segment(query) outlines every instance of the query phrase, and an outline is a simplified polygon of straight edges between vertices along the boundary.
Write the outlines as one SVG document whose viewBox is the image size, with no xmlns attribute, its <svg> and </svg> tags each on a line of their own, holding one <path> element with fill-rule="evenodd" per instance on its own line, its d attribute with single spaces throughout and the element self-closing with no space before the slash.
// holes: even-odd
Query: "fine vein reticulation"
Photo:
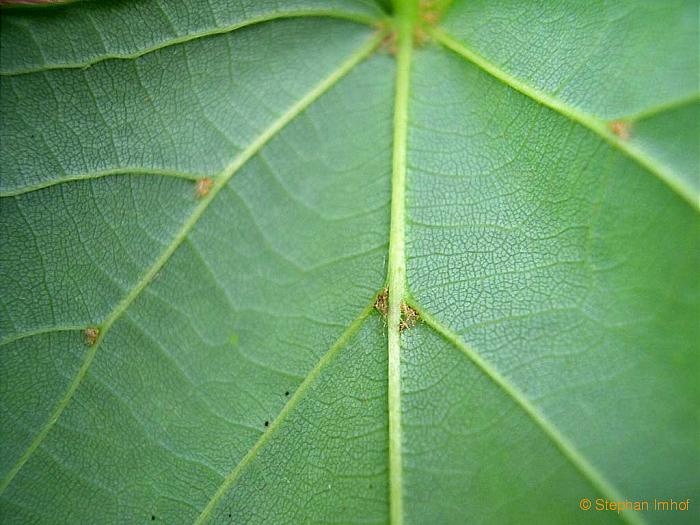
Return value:
<svg viewBox="0 0 700 525">
<path fill-rule="evenodd" d="M 303 398 L 309 387 L 349 341 L 359 330 L 366 319 L 371 314 L 376 295 L 329 350 L 318 362 L 300 385 L 292 397 L 268 428 L 243 458 L 226 477 L 196 520 L 194 525 L 201 525 L 207 522 L 223 497 L 229 491 L 246 467 L 252 462 L 259 452 L 277 431 L 281 424 Z"/>
<path fill-rule="evenodd" d="M 661 180 L 695 209 L 700 210 L 700 200 L 693 189 L 670 170 L 650 157 L 616 136 L 609 128 L 606 122 L 585 113 L 512 76 L 473 51 L 441 29 L 428 28 L 430 35 L 444 46 L 477 66 L 502 82 L 545 106 L 586 127 L 601 137 L 612 146 L 640 165 L 647 171 Z M 685 99 L 658 108 L 662 111 L 688 103 Z M 649 116 L 650 112 L 633 116 L 631 120 L 635 120 L 643 116 Z M 696 101 L 697 97 L 690 99 Z"/>
<path fill-rule="evenodd" d="M 409 1 L 399 3 L 397 11 L 398 44 L 392 175 L 392 199 L 388 275 L 389 304 L 388 311 L 388 377 L 390 521 L 393 525 L 403 524 L 402 460 L 401 401 L 401 333 L 400 328 L 402 303 L 410 303 L 433 330 L 439 333 L 452 345 L 467 356 L 486 375 L 517 403 L 555 445 L 567 460 L 571 462 L 595 490 L 613 500 L 622 500 L 620 493 L 575 448 L 527 399 L 515 386 L 511 384 L 455 334 L 410 300 L 406 284 L 405 231 L 406 216 L 405 209 L 406 167 L 408 122 L 408 105 L 410 90 L 410 74 L 415 30 L 417 22 L 417 3 Z M 630 524 L 642 523 L 636 516 L 629 513 L 623 513 L 619 516 Z"/>
<path fill-rule="evenodd" d="M 514 400 L 517 404 L 557 448 L 567 461 L 574 465 L 583 477 L 597 493 L 602 494 L 610 501 L 625 501 L 624 497 L 574 446 L 530 401 L 524 393 L 507 379 L 476 351 L 462 340 L 459 336 L 439 321 L 431 314 L 421 309 L 411 301 L 413 308 L 418 311 L 422 320 L 457 350 L 461 352 L 473 363 L 510 398 Z M 623 512 L 618 514 L 621 520 L 632 525 L 640 525 L 644 522 L 635 514 L 628 512 Z"/>
<path fill-rule="evenodd" d="M 393 144 L 391 217 L 388 274 L 389 303 L 387 320 L 388 354 L 389 475 L 390 519 L 393 525 L 403 524 L 401 402 L 401 305 L 410 301 L 406 282 L 405 239 L 406 212 L 405 207 L 409 92 L 414 33 L 417 21 L 417 2 L 410 0 L 399 3 L 394 23 L 398 34 L 397 69 Z M 216 177 L 212 190 L 200 203 L 169 246 L 146 272 L 129 294 L 116 306 L 101 326 L 98 340 L 87 351 L 80 369 L 46 423 L 0 485 L 0 492 L 4 491 L 48 434 L 70 401 L 86 375 L 101 344 L 111 328 L 165 264 L 191 231 L 217 194 L 246 162 L 258 153 L 262 147 L 284 127 L 329 89 L 376 48 L 383 35 L 377 35 L 358 50 L 272 124 Z M 624 499 L 619 492 L 522 393 L 455 333 L 418 305 L 411 304 L 420 314 L 425 323 L 469 359 L 507 394 L 536 424 L 566 458 L 597 491 L 612 500 Z M 696 196 L 677 177 L 613 135 L 603 122 L 578 111 L 512 77 L 473 52 L 441 30 L 428 29 L 434 39 L 520 92 L 587 127 L 658 177 L 693 206 L 698 207 Z M 245 469 L 274 435 L 287 415 L 295 408 L 307 390 L 370 315 L 374 301 L 370 302 L 316 365 L 266 431 L 223 481 L 195 522 L 200 525 L 210 519 L 214 510 Z M 635 514 L 623 513 L 620 517 L 631 523 L 640 523 Z M 325 16 L 329 13 L 303 13 L 304 16 Z M 111 58 L 133 58 L 155 49 L 136 55 Z M 187 41 L 202 35 L 196 35 L 180 40 Z M 263 22 L 271 17 L 250 22 Z M 288 14 L 284 16 L 302 16 L 298 14 Z"/>
<path fill-rule="evenodd" d="M 132 60 L 161 49 L 210 36 L 232 32 L 239 29 L 266 22 L 290 18 L 334 18 L 347 20 L 369 25 L 376 24 L 376 19 L 357 13 L 320 9 L 315 10 L 292 10 L 285 12 L 271 14 L 248 19 L 243 22 L 222 27 L 210 31 L 198 32 L 175 38 L 161 44 L 145 48 L 133 53 L 106 54 L 95 59 L 78 63 L 71 63 L 33 68 L 24 68 L 13 70 L 9 72 L 0 72 L 0 76 L 7 77 L 17 76 L 55 70 L 70 69 L 81 69 L 89 67 L 106 60 Z"/>
<path fill-rule="evenodd" d="M 264 145 L 299 114 L 334 85 L 356 65 L 367 57 L 380 42 L 382 35 L 377 35 L 372 38 L 275 121 L 248 146 L 241 154 L 231 161 L 217 178 L 208 195 L 204 197 L 168 247 L 148 270 L 125 298 L 118 304 L 101 325 L 98 340 L 88 349 L 78 372 L 72 380 L 64 396 L 55 407 L 46 423 L 34 438 L 29 446 L 5 477 L 0 485 L 0 494 L 4 491 L 46 437 L 73 397 L 88 371 L 102 342 L 110 329 L 152 280 L 186 238 L 218 193 L 248 160 L 257 154 Z"/>
</svg>

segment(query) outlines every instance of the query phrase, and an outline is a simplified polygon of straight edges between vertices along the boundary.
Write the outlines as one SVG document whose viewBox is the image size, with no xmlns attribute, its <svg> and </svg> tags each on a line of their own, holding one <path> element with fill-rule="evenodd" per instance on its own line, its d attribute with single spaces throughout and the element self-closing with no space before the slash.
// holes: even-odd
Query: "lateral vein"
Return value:
<svg viewBox="0 0 700 525">
<path fill-rule="evenodd" d="M 550 440 L 562 454 L 601 495 L 605 495 L 609 500 L 624 501 L 625 499 L 621 494 L 575 447 L 559 430 L 556 426 L 545 417 L 536 406 L 532 404 L 522 391 L 499 372 L 477 352 L 462 340 L 460 336 L 444 325 L 430 314 L 419 308 L 415 303 L 410 305 L 419 312 L 422 320 L 449 343 L 464 354 L 471 361 L 510 398 L 516 403 Z M 620 515 L 629 525 L 641 525 L 645 522 L 632 512 L 623 511 Z"/>
<path fill-rule="evenodd" d="M 129 60 L 138 58 L 162 49 L 211 36 L 230 33 L 236 30 L 270 21 L 295 18 L 332 18 L 349 21 L 372 26 L 381 20 L 357 13 L 342 12 L 330 10 L 301 10 L 284 13 L 276 13 L 254 18 L 237 23 L 207 31 L 203 31 L 175 38 L 165 42 L 145 48 L 133 53 L 121 53 L 105 54 L 88 61 L 76 63 L 68 63 L 26 68 L 0 72 L 0 77 L 10 77 L 61 70 L 89 68 L 101 62 L 109 60 Z"/>
<path fill-rule="evenodd" d="M 73 332 L 83 331 L 85 328 L 84 324 L 80 326 L 76 325 L 65 325 L 59 326 L 41 328 L 26 332 L 13 335 L 4 339 L 0 339 L 0 348 L 17 342 L 32 337 L 57 333 L 75 331 Z"/>
<path fill-rule="evenodd" d="M 133 168 L 118 168 L 72 175 L 68 175 L 60 178 L 46 181 L 22 187 L 0 191 L 0 198 L 20 196 L 29 193 L 42 190 L 56 185 L 85 180 L 97 179 L 111 176 L 124 175 L 133 175 L 156 176 L 185 179 L 184 180 L 195 181 L 206 177 L 206 175 L 200 175 L 193 173 L 180 172 L 155 168 L 147 168 L 135 167 Z"/>
<path fill-rule="evenodd" d="M 363 323 L 372 312 L 375 298 L 363 310 L 348 327 L 333 345 L 321 358 L 305 378 L 289 400 L 267 429 L 235 467 L 231 470 L 195 521 L 193 525 L 202 525 L 210 519 L 212 513 L 225 494 L 230 490 L 247 466 L 253 461 L 260 451 L 276 433 L 283 422 L 299 403 L 308 389 L 313 384 L 323 371 L 341 351 L 349 341 L 359 330 Z"/>
<path fill-rule="evenodd" d="M 53 410 L 48 420 L 0 484 L 0 495 L 4 492 L 17 474 L 43 441 L 68 405 L 87 373 L 100 345 L 113 325 L 147 286 L 184 240 L 218 193 L 241 167 L 249 160 L 272 138 L 291 121 L 334 85 L 356 65 L 366 58 L 378 45 L 383 35 L 379 34 L 371 38 L 335 70 L 314 87 L 275 121 L 238 156 L 232 160 L 216 178 L 208 195 L 202 199 L 171 243 L 147 271 L 130 292 L 117 305 L 101 325 L 99 336 L 93 346 L 87 351 L 79 370 L 71 382 L 65 394 Z"/>
<path fill-rule="evenodd" d="M 700 211 L 700 198 L 691 187 L 664 165 L 646 155 L 628 142 L 617 137 L 608 127 L 608 122 L 581 111 L 533 87 L 504 71 L 460 42 L 443 30 L 434 28 L 426 28 L 430 35 L 443 46 L 472 63 L 484 71 L 505 84 L 540 104 L 587 128 L 599 136 L 612 146 L 660 180 L 694 209 Z M 685 103 L 685 99 L 678 104 Z"/>
</svg>

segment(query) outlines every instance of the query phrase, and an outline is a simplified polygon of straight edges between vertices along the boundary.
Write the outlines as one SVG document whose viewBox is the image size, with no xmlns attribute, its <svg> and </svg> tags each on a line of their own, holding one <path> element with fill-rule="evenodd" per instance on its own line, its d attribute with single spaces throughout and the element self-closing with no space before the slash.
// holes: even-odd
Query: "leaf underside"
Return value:
<svg viewBox="0 0 700 525">
<path fill-rule="evenodd" d="M 698 216 L 698 4 L 693 0 L 525 3 L 504 1 L 401 2 L 393 9 L 363 0 L 141 1 L 3 8 L 0 63 L 1 118 L 0 249 L 0 515 L 4 523 L 455 523 L 694 522 L 700 517 L 696 505 L 686 512 L 582 512 L 580 498 L 697 500 L 700 307 Z"/>
</svg>

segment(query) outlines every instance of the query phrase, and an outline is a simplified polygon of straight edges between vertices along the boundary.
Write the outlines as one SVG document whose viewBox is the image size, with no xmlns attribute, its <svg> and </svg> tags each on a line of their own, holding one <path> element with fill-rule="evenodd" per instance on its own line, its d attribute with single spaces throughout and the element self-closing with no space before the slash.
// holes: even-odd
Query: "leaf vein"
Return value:
<svg viewBox="0 0 700 525">
<path fill-rule="evenodd" d="M 359 330 L 364 322 L 373 311 L 376 295 L 353 321 L 326 353 L 321 358 L 295 391 L 292 396 L 266 430 L 247 453 L 225 478 L 204 509 L 194 522 L 195 525 L 201 525 L 207 522 L 220 501 L 236 482 L 244 470 L 256 458 L 260 451 L 271 439 L 288 416 L 300 402 L 311 385 L 317 380 L 320 375 Z"/>
<path fill-rule="evenodd" d="M 592 115 L 583 112 L 576 108 L 529 85 L 525 82 L 511 75 L 472 50 L 441 29 L 429 28 L 429 32 L 434 39 L 448 49 L 481 69 L 506 85 L 528 97 L 536 102 L 585 127 L 603 139 L 615 149 L 634 161 L 646 171 L 657 178 L 694 209 L 700 212 L 700 200 L 694 190 L 680 177 L 664 166 L 625 141 L 617 137 L 608 127 L 608 123 Z M 681 101 L 677 105 L 682 105 L 686 101 Z M 673 108 L 676 104 L 669 104 Z M 645 111 L 644 116 L 648 116 Z"/>
<path fill-rule="evenodd" d="M 422 320 L 449 343 L 460 351 L 524 411 L 529 418 L 537 425 L 556 447 L 560 452 L 580 473 L 585 480 L 595 489 L 612 501 L 624 501 L 625 499 L 621 494 L 574 446 L 559 430 L 552 422 L 548 420 L 523 392 L 499 372 L 475 350 L 467 344 L 454 332 L 428 313 L 415 304 L 411 304 L 419 313 Z M 619 515 L 623 520 L 632 525 L 640 525 L 644 521 L 631 511 L 623 511 Z"/>
<path fill-rule="evenodd" d="M 80 369 L 71 382 L 65 394 L 55 407 L 48 420 L 0 484 L 0 495 L 4 492 L 20 470 L 42 443 L 71 400 L 87 373 L 104 338 L 114 324 L 148 285 L 185 239 L 218 193 L 246 162 L 257 154 L 260 149 L 290 122 L 327 91 L 374 50 L 380 42 L 383 35 L 377 34 L 372 37 L 326 77 L 317 84 L 266 129 L 238 156 L 233 159 L 216 179 L 216 183 L 209 193 L 195 209 L 168 247 L 151 266 L 130 292 L 117 305 L 102 323 L 99 337 L 86 353 Z"/>
<path fill-rule="evenodd" d="M 172 40 L 148 47 L 133 53 L 122 53 L 106 54 L 83 62 L 60 64 L 23 68 L 5 72 L 0 72 L 0 77 L 11 77 L 52 71 L 87 68 L 108 60 L 133 60 L 162 49 L 212 36 L 230 33 L 235 30 L 275 20 L 298 18 L 329 18 L 345 20 L 367 25 L 374 26 L 379 20 L 372 17 L 354 13 L 325 10 L 302 10 L 283 13 L 276 13 L 251 19 L 212 30 L 199 32 L 174 38 Z"/>
</svg>

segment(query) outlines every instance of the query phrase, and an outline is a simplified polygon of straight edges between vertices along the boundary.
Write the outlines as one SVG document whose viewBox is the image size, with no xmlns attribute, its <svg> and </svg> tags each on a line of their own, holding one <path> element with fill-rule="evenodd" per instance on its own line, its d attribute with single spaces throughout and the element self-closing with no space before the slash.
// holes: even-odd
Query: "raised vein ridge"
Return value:
<svg viewBox="0 0 700 525">
<path fill-rule="evenodd" d="M 110 176 L 121 175 L 140 175 L 157 176 L 177 178 L 194 181 L 205 177 L 205 175 L 200 175 L 192 173 L 179 172 L 171 170 L 165 170 L 157 168 L 140 168 L 140 167 L 128 168 L 128 167 L 103 170 L 72 175 L 68 175 L 62 178 L 48 180 L 26 186 L 0 191 L 0 198 L 7 197 L 17 196 L 51 187 L 56 185 L 70 182 L 101 178 Z"/>
<path fill-rule="evenodd" d="M 212 513 L 225 494 L 230 490 L 245 469 L 257 456 L 260 451 L 276 433 L 283 422 L 299 403 L 308 389 L 359 330 L 366 319 L 373 312 L 376 295 L 372 300 L 353 321 L 327 352 L 321 358 L 295 391 L 293 395 L 267 429 L 253 446 L 224 479 L 194 523 L 194 525 L 201 525 L 207 522 L 212 517 Z"/>
<path fill-rule="evenodd" d="M 422 320 L 449 343 L 464 354 L 471 361 L 510 398 L 515 402 L 544 433 L 563 455 L 581 474 L 599 494 L 605 495 L 607 499 L 615 501 L 625 501 L 624 497 L 576 448 L 559 430 L 556 426 L 545 417 L 530 401 L 520 389 L 508 380 L 476 351 L 463 341 L 460 336 L 444 325 L 434 317 L 412 304 L 413 308 L 419 312 Z M 624 511 L 618 515 L 630 525 L 641 525 L 645 523 L 632 511 Z"/>
<path fill-rule="evenodd" d="M 86 353 L 80 368 L 70 383 L 63 397 L 58 403 L 44 425 L 0 484 L 0 495 L 4 492 L 17 474 L 41 444 L 67 407 L 86 375 L 102 342 L 112 326 L 129 307 L 166 263 L 179 246 L 186 238 L 218 193 L 244 164 L 259 152 L 261 148 L 282 129 L 304 110 L 328 90 L 374 50 L 381 40 L 382 34 L 374 36 L 355 52 L 335 70 L 315 86 L 303 97 L 293 105 L 264 131 L 239 155 L 231 161 L 217 177 L 207 196 L 203 198 L 171 243 L 146 272 L 134 287 L 110 313 L 99 328 L 99 337 Z"/>
<path fill-rule="evenodd" d="M 696 210 L 700 211 L 700 198 L 688 184 L 666 167 L 648 156 L 624 140 L 622 140 L 609 129 L 607 122 L 583 112 L 576 108 L 531 86 L 519 79 L 511 75 L 472 50 L 443 30 L 434 28 L 426 28 L 430 35 L 448 49 L 467 60 L 510 87 L 539 103 L 580 124 L 597 134 L 612 146 L 634 161 L 650 173 L 658 178 L 673 191 Z"/>
<path fill-rule="evenodd" d="M 211 36 L 229 33 L 242 28 L 270 21 L 293 18 L 332 18 L 351 21 L 371 26 L 377 23 L 377 19 L 357 13 L 329 10 L 299 10 L 280 13 L 271 13 L 267 15 L 255 17 L 244 21 L 206 31 L 202 31 L 174 38 L 165 42 L 146 47 L 136 52 L 130 53 L 107 53 L 83 62 L 55 64 L 49 64 L 39 67 L 18 68 L 0 72 L 0 77 L 10 77 L 59 70 L 87 68 L 104 61 L 111 60 L 125 60 L 134 59 L 162 49 Z"/>
<path fill-rule="evenodd" d="M 405 200 L 408 106 L 413 40 L 413 33 L 416 17 L 416 5 L 414 1 L 408 0 L 400 3 L 397 9 L 398 41 L 392 172 L 391 218 L 388 269 L 388 383 L 390 518 L 391 525 L 400 525 L 403 521 L 402 478 L 401 384 L 400 353 L 401 307 L 406 293 L 405 232 Z"/>
</svg>

